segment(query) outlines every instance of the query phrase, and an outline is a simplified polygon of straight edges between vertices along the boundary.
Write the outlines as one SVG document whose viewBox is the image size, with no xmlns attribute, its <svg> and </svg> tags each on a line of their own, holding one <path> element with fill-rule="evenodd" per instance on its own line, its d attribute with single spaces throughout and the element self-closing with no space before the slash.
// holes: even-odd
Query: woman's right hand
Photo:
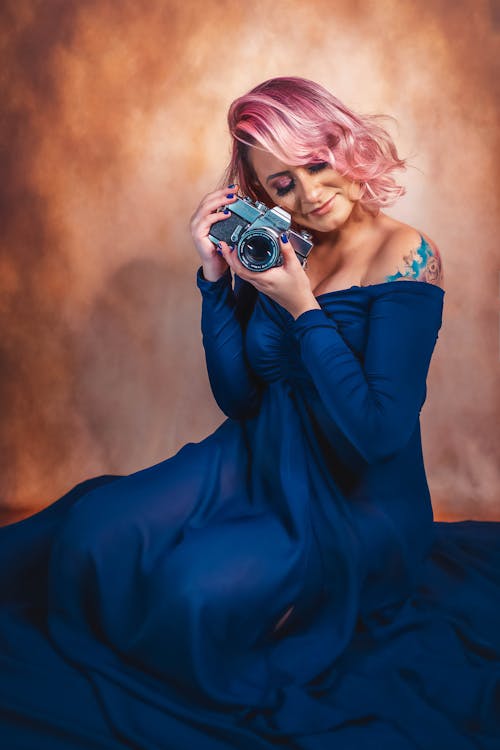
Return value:
<svg viewBox="0 0 500 750">
<path fill-rule="evenodd" d="M 202 261 L 204 277 L 208 280 L 214 281 L 221 277 L 229 266 L 214 244 L 208 237 L 211 225 L 217 221 L 223 220 L 231 215 L 228 209 L 226 213 L 216 210 L 237 200 L 237 185 L 232 185 L 225 188 L 210 192 L 203 198 L 190 220 L 190 228 L 196 249 Z"/>
</svg>

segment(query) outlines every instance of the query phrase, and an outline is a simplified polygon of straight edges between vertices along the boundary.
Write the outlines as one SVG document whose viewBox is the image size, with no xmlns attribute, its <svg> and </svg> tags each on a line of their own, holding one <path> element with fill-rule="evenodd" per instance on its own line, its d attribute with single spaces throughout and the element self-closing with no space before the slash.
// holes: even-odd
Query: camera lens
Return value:
<svg viewBox="0 0 500 750">
<path fill-rule="evenodd" d="M 266 270 L 274 265 L 279 254 L 279 248 L 276 240 L 269 232 L 261 231 L 250 232 L 244 238 L 239 247 L 239 256 L 242 264 L 251 270 L 258 271 Z"/>
<path fill-rule="evenodd" d="M 272 245 L 269 239 L 262 236 L 256 236 L 244 243 L 245 253 L 254 263 L 263 264 L 271 257 L 272 251 Z"/>
</svg>

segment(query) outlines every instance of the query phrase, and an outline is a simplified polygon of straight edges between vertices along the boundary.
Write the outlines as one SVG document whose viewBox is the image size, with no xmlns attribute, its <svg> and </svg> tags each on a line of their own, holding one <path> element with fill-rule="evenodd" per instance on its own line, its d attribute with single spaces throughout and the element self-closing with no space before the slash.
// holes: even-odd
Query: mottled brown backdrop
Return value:
<svg viewBox="0 0 500 750">
<path fill-rule="evenodd" d="M 404 175 L 409 193 L 391 212 L 425 231 L 440 245 L 446 268 L 445 316 L 429 377 L 429 395 L 422 414 L 425 459 L 437 519 L 499 519 L 499 366 L 500 266 L 498 254 L 498 144 L 494 131 L 498 107 L 499 11 L 493 0 L 339 0 L 335 1 L 233 0 L 3 0 L 1 8 L 2 165 L 1 340 L 1 467 L 2 519 L 13 520 L 47 505 L 80 480 L 101 473 L 129 473 L 167 458 L 186 442 L 201 440 L 224 419 L 209 391 L 199 329 L 200 295 L 194 283 L 198 259 L 189 237 L 188 220 L 202 195 L 216 186 L 230 153 L 224 115 L 231 100 L 262 80 L 277 75 L 300 75 L 317 80 L 359 111 L 392 113 L 398 120 L 392 132 L 403 155 L 411 157 L 412 168 Z"/>
</svg>

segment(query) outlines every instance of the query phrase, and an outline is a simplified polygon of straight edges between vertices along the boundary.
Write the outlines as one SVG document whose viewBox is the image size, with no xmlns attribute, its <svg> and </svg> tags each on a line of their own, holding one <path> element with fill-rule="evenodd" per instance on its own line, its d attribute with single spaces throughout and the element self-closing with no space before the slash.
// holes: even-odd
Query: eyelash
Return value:
<svg viewBox="0 0 500 750">
<path fill-rule="evenodd" d="M 315 173 L 320 171 L 330 166 L 328 162 L 321 162 L 321 163 L 309 165 L 308 168 L 310 172 Z M 277 195 L 281 197 L 287 194 L 292 189 L 295 183 L 292 180 L 286 187 L 276 188 Z"/>
</svg>

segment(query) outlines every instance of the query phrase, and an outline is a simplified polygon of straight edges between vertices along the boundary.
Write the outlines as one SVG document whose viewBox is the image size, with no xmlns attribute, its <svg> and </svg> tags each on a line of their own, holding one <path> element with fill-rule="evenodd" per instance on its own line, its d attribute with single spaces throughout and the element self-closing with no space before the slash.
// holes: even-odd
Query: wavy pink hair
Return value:
<svg viewBox="0 0 500 750">
<path fill-rule="evenodd" d="M 244 95 L 232 102 L 228 114 L 228 124 L 232 140 L 232 156 L 224 176 L 225 184 L 236 182 L 244 194 L 269 204 L 269 197 L 259 184 L 248 158 L 249 145 L 271 152 L 283 162 L 296 165 L 326 161 L 343 176 L 360 183 L 362 188 L 359 203 L 370 212 L 376 215 L 382 207 L 390 206 L 406 192 L 404 187 L 398 184 L 393 176 L 394 170 L 406 169 L 406 161 L 399 157 L 391 136 L 377 121 L 387 116 L 379 115 L 358 115 L 320 85 L 312 81 L 298 77 L 278 77 L 263 82 Z"/>
</svg>

